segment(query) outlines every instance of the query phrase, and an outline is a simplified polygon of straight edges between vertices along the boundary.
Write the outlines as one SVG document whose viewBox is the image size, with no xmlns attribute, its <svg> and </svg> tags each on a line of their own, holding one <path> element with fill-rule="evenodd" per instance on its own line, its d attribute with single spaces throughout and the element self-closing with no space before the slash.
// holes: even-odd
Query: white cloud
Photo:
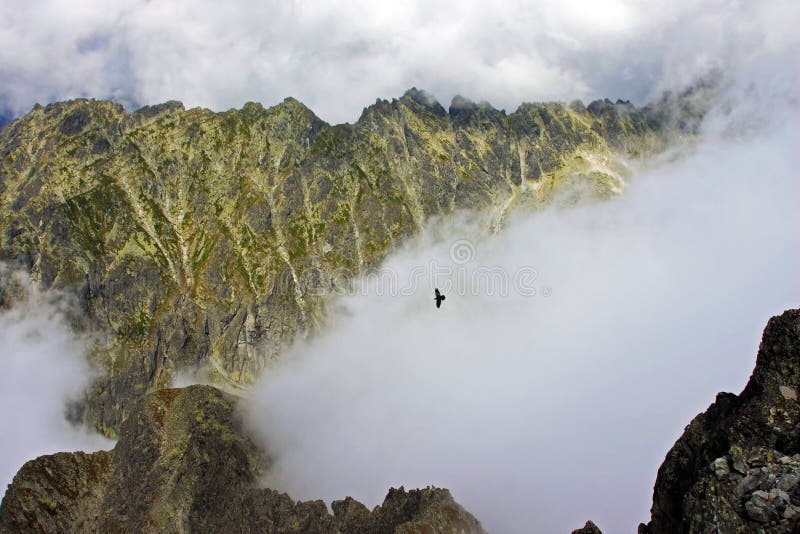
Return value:
<svg viewBox="0 0 800 534">
<path fill-rule="evenodd" d="M 114 443 L 96 434 L 71 426 L 65 418 L 67 402 L 82 395 L 92 375 L 85 356 L 86 348 L 84 341 L 74 335 L 67 323 L 66 311 L 72 305 L 66 295 L 55 292 L 43 294 L 20 273 L 14 273 L 13 278 L 19 286 L 25 288 L 27 295 L 13 305 L 10 309 L 0 312 L 0 337 L 2 344 L 0 351 L 0 405 L 4 408 L 0 414 L 0 483 L 3 493 L 17 471 L 25 462 L 41 455 L 62 451 L 110 449 Z"/>
<path fill-rule="evenodd" d="M 441 310 L 434 309 L 429 280 L 413 296 L 355 296 L 344 298 L 331 330 L 297 347 L 257 387 L 251 421 L 277 464 L 266 483 L 299 498 L 333 499 L 351 495 L 371 506 L 379 503 L 389 486 L 444 485 L 493 532 L 565 532 L 591 518 L 607 532 L 629 532 L 648 516 L 656 470 L 690 418 L 705 409 L 718 391 L 741 391 L 752 369 L 762 329 L 768 318 L 800 303 L 800 213 L 796 208 L 800 195 L 799 116 L 797 106 L 764 109 L 731 95 L 736 113 L 715 112 L 700 144 L 691 155 L 634 177 L 624 195 L 610 202 L 519 216 L 503 233 L 487 239 L 456 220 L 433 227 L 386 262 L 385 267 L 407 281 L 415 265 L 458 265 L 449 259 L 451 242 L 464 237 L 475 240 L 476 262 L 514 274 L 527 265 L 536 269 L 537 297 L 449 291 Z M 779 84 L 761 79 L 770 94 Z"/>
<path fill-rule="evenodd" d="M 762 54 L 798 44 L 795 21 L 800 20 L 800 6 L 790 1 L 747 2 L 719 1 L 699 3 L 688 0 L 659 5 L 631 0 L 608 0 L 589 4 L 565 0 L 509 1 L 491 9 L 477 0 L 424 2 L 250 1 L 219 2 L 172 0 L 157 2 L 127 0 L 120 2 L 41 0 L 35 3 L 10 1 L 0 7 L 0 103 L 22 114 L 35 103 L 81 96 L 113 97 L 125 103 L 155 103 L 170 99 L 221 110 L 255 100 L 270 105 L 294 95 L 331 122 L 352 121 L 378 97 L 396 97 L 413 85 L 432 91 L 446 104 L 455 93 L 513 110 L 521 101 L 602 97 L 629 98 L 641 102 L 663 88 L 683 84 L 712 67 L 733 68 Z"/>
</svg>

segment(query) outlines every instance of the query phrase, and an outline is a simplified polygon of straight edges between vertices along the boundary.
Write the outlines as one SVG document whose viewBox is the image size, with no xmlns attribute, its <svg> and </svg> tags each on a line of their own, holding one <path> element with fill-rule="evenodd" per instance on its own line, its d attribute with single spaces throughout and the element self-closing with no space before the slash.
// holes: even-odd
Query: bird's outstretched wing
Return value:
<svg viewBox="0 0 800 534">
<path fill-rule="evenodd" d="M 436 289 L 435 287 L 435 295 L 434 299 L 436 302 L 436 307 L 440 309 L 442 301 L 445 300 L 445 295 L 441 294 L 437 287 Z"/>
</svg>

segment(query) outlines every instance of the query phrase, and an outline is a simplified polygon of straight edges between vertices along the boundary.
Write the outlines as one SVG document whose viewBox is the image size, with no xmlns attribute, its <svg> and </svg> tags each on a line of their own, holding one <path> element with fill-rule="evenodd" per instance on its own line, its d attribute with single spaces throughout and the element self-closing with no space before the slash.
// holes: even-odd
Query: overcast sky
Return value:
<svg viewBox="0 0 800 534">
<path fill-rule="evenodd" d="M 226 3 L 209 0 L 82 0 L 7 0 L 0 4 L 0 109 L 15 114 L 25 113 L 35 104 L 77 97 L 112 98 L 131 108 L 173 99 L 221 111 L 254 100 L 271 106 L 289 95 L 298 98 L 329 122 L 354 121 L 375 99 L 396 97 L 412 86 L 429 90 L 446 105 L 456 93 L 512 111 L 523 101 L 620 98 L 642 103 L 661 88 L 680 85 L 713 68 L 725 68 L 797 41 L 800 6 L 795 0 L 751 1 L 732 0 L 651 2 L 628 0 L 512 0 L 493 5 L 476 0 L 343 1 L 329 0 L 234 0 Z"/>
</svg>

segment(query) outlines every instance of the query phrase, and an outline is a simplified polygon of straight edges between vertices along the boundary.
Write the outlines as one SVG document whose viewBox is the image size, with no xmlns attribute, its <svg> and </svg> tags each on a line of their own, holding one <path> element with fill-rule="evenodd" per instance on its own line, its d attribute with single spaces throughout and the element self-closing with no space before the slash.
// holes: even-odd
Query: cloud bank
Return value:
<svg viewBox="0 0 800 534">
<path fill-rule="evenodd" d="M 452 279 L 424 280 L 413 295 L 361 294 L 342 298 L 331 330 L 298 346 L 256 387 L 251 421 L 276 463 L 265 483 L 303 499 L 353 496 L 372 506 L 380 503 L 389 486 L 444 486 L 492 532 L 565 532 L 591 518 L 607 532 L 628 532 L 648 518 L 656 469 L 687 423 L 710 404 L 718 391 L 741 391 L 752 369 L 766 319 L 800 303 L 800 212 L 796 209 L 800 191 L 800 115 L 796 104 L 776 96 L 765 103 L 754 97 L 789 93 L 796 76 L 788 84 L 744 82 L 733 87 L 705 127 L 702 141 L 687 155 L 635 174 L 623 195 L 608 202 L 518 216 L 500 234 L 487 238 L 459 223 L 431 229 L 386 261 L 384 267 L 402 281 L 414 279 L 417 266 L 450 266 Z M 525 283 L 537 293 L 528 297 L 520 291 L 458 290 L 458 272 L 469 278 L 482 266 L 512 275 L 530 267 L 537 273 Z M 450 283 L 442 310 L 434 309 L 432 287 Z M 471 241 L 475 255 L 454 253 L 453 244 Z"/>
<path fill-rule="evenodd" d="M 21 273 L 8 275 L 5 266 L 0 266 L 16 287 L 23 289 L 22 296 L 10 309 L 0 311 L 0 337 L 2 344 L 0 351 L 0 404 L 3 408 L 0 414 L 0 482 L 3 494 L 19 468 L 27 461 L 41 455 L 63 451 L 111 449 L 114 443 L 96 434 L 71 426 L 65 416 L 66 405 L 69 400 L 79 397 L 87 386 L 92 374 L 85 357 L 86 345 L 68 326 L 67 311 L 71 305 L 68 296 L 56 292 L 42 293 Z"/>
<path fill-rule="evenodd" d="M 397 97 L 412 85 L 427 89 L 445 102 L 458 93 L 511 110 L 524 101 L 617 98 L 643 103 L 659 90 L 686 84 L 712 69 L 731 68 L 800 41 L 795 28 L 800 16 L 800 5 L 790 0 L 756 2 L 720 0 L 701 2 L 681 0 L 659 6 L 636 0 L 605 0 L 588 3 L 575 0 L 510 0 L 493 9 L 476 0 L 412 0 L 407 2 L 238 0 L 222 3 L 205 0 L 122 0 L 118 2 L 51 0 L 31 2 L 12 0 L 0 4 L 0 112 L 26 113 L 33 104 L 78 97 L 113 98 L 130 108 L 174 99 L 218 110 L 239 107 L 249 99 L 271 105 L 288 96 L 297 97 L 329 122 L 355 121 L 363 107 L 377 98 Z"/>
</svg>

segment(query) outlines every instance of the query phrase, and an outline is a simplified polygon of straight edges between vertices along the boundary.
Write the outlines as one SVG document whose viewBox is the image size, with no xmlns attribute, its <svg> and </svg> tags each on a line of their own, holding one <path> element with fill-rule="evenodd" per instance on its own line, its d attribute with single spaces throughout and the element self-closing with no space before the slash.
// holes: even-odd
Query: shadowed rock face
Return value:
<svg viewBox="0 0 800 534">
<path fill-rule="evenodd" d="M 127 113 L 114 103 L 82 100 L 40 106 L 0 130 L 0 260 L 17 262 L 45 287 L 72 288 L 94 328 L 109 332 L 109 338 L 95 348 L 94 358 L 103 372 L 89 393 L 81 417 L 113 437 L 133 401 L 145 393 L 169 386 L 177 368 L 202 365 L 215 382 L 232 386 L 252 382 L 286 344 L 317 329 L 325 315 L 325 295 L 360 272 L 379 263 L 393 246 L 420 230 L 429 218 L 462 209 L 483 210 L 493 225 L 501 224 L 509 209 L 547 204 L 564 186 L 579 182 L 593 195 L 605 198 L 618 190 L 624 171 L 619 159 L 649 154 L 666 146 L 666 130 L 702 116 L 702 109 L 679 107 L 668 99 L 638 111 L 626 103 L 589 105 L 525 104 L 512 114 L 458 98 L 447 111 L 423 91 L 411 90 L 398 100 L 376 102 L 353 124 L 328 126 L 297 100 L 289 99 L 269 109 L 249 102 L 241 109 L 218 114 L 172 102 Z"/>
<path fill-rule="evenodd" d="M 332 503 L 333 516 L 322 501 L 295 502 L 286 494 L 257 487 L 257 479 L 270 463 L 241 430 L 235 399 L 210 386 L 193 386 L 182 389 L 160 390 L 139 400 L 121 427 L 119 442 L 113 450 L 94 453 L 60 453 L 31 460 L 17 473 L 0 507 L 0 532 L 200 532 L 393 533 L 444 532 L 483 533 L 480 523 L 453 500 L 448 490 L 429 488 L 405 492 L 404 488 L 390 490 L 383 504 L 372 511 L 350 498 Z"/>
<path fill-rule="evenodd" d="M 800 391 L 800 310 L 790 310 L 770 320 L 764 331 L 755 369 L 747 385 L 740 395 L 721 393 L 707 411 L 694 419 L 670 451 L 659 470 L 655 485 L 651 521 L 638 529 L 643 534 L 736 532 L 741 533 L 775 533 L 800 532 L 800 406 L 797 395 Z"/>
<path fill-rule="evenodd" d="M 572 531 L 572 534 L 602 534 L 601 530 L 591 521 L 587 521 L 584 527 Z"/>
<path fill-rule="evenodd" d="M 111 470 L 111 452 L 102 451 L 91 454 L 81 452 L 56 454 L 42 457 L 26 463 L 15 476 L 15 482 L 10 485 L 0 508 L 0 532 L 69 532 L 92 531 L 99 522 L 100 507 Z"/>
</svg>

